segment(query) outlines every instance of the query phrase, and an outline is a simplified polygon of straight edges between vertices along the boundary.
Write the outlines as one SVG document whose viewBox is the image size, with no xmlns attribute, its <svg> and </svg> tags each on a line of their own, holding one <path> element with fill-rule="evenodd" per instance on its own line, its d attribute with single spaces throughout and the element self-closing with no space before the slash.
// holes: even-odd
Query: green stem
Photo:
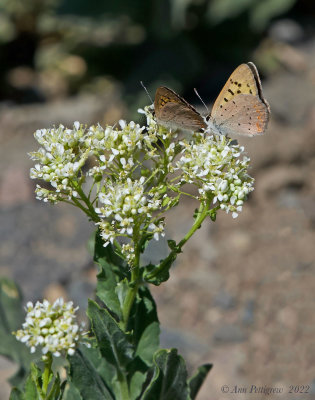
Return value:
<svg viewBox="0 0 315 400">
<path fill-rule="evenodd" d="M 45 364 L 45 368 L 42 377 L 42 394 L 44 399 L 46 398 L 47 394 L 48 386 L 51 379 L 52 369 L 51 371 L 52 361 L 52 357 L 51 353 L 48 352 L 47 354 L 47 358 L 44 362 Z"/>
<path fill-rule="evenodd" d="M 87 208 L 83 207 L 77 199 L 73 197 L 72 199 L 78 207 L 82 209 L 94 222 L 98 222 L 99 221 L 99 217 L 95 211 L 95 210 L 92 204 L 89 199 L 85 194 L 80 184 L 76 183 L 75 185 L 75 189 L 78 193 L 79 194 L 82 201 L 86 204 Z"/>
<path fill-rule="evenodd" d="M 196 230 L 200 228 L 202 223 L 208 214 L 210 204 L 211 204 L 213 198 L 212 198 L 210 199 L 209 199 L 205 202 L 200 205 L 197 216 L 194 223 L 191 228 L 181 241 L 179 242 L 178 247 L 181 249 L 183 246 L 190 238 L 196 231 Z"/>
<path fill-rule="evenodd" d="M 118 380 L 120 384 L 120 400 L 126 400 L 130 399 L 130 396 L 128 384 L 125 374 L 121 373 L 118 372 Z"/>
<path fill-rule="evenodd" d="M 127 330 L 128 322 L 132 306 L 136 297 L 140 283 L 139 275 L 140 271 L 139 265 L 140 263 L 140 241 L 133 241 L 139 244 L 135 246 L 135 255 L 134 264 L 131 270 L 131 279 L 129 284 L 129 288 L 126 295 L 123 306 L 122 311 L 122 328 L 125 332 Z"/>
<path fill-rule="evenodd" d="M 122 316 L 123 317 L 121 326 L 124 331 L 128 330 L 127 329 L 130 312 L 139 288 L 139 283 L 134 283 L 131 287 L 130 286 L 126 295 L 125 300 L 123 305 Z"/>
<path fill-rule="evenodd" d="M 150 281 L 158 275 L 162 273 L 167 267 L 168 269 L 170 265 L 176 258 L 178 253 L 180 253 L 184 245 L 196 231 L 196 230 L 200 228 L 202 223 L 208 214 L 210 205 L 214 197 L 212 197 L 201 203 L 194 223 L 188 232 L 178 244 L 175 249 L 171 251 L 167 257 L 151 272 L 145 276 L 145 281 Z"/>
</svg>

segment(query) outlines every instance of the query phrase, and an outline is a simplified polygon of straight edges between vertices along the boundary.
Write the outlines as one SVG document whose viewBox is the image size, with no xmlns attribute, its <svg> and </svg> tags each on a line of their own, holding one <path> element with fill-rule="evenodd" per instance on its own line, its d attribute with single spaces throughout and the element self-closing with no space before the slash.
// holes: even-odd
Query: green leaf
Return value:
<svg viewBox="0 0 315 400">
<path fill-rule="evenodd" d="M 128 292 L 129 287 L 129 283 L 127 279 L 125 277 L 125 279 L 121 281 L 116 285 L 115 290 L 116 293 L 119 301 L 120 307 L 121 310 L 123 307 L 125 298 Z"/>
<path fill-rule="evenodd" d="M 212 364 L 204 364 L 197 369 L 197 371 L 188 381 L 190 392 L 190 396 L 192 400 L 194 400 L 196 397 L 200 388 L 212 367 Z"/>
<path fill-rule="evenodd" d="M 176 251 L 178 250 L 178 247 L 175 240 L 167 240 L 168 245 L 171 250 Z"/>
<path fill-rule="evenodd" d="M 25 382 L 25 380 L 29 371 L 31 360 L 31 358 L 28 364 L 29 365 L 21 366 L 19 368 L 14 375 L 9 378 L 9 380 L 8 380 L 11 385 L 11 386 L 15 386 L 21 388 L 22 388 Z M 25 355 L 28 356 L 28 355 L 29 354 Z"/>
<path fill-rule="evenodd" d="M 50 389 L 49 394 L 47 397 L 47 400 L 55 400 L 60 399 L 61 387 L 61 382 L 59 374 L 58 373 Z"/>
<path fill-rule="evenodd" d="M 130 389 L 130 395 L 133 400 L 137 399 L 141 395 L 143 385 L 147 378 L 147 374 L 153 363 L 153 356 L 159 346 L 159 337 L 160 331 L 158 318 L 155 303 L 148 288 L 146 287 L 140 287 L 132 309 L 129 321 L 128 328 L 131 332 L 132 338 L 132 342 L 135 348 L 135 356 L 133 361 L 128 366 L 128 375 L 131 376 L 129 385 Z"/>
<path fill-rule="evenodd" d="M 136 351 L 136 355 L 137 355 L 148 365 L 152 364 L 153 358 L 152 356 L 157 349 L 159 345 L 159 338 L 160 330 L 158 322 L 153 322 L 145 328 L 139 341 L 138 346 Z"/>
<path fill-rule="evenodd" d="M 209 215 L 211 220 L 214 222 L 216 221 L 217 210 L 216 209 L 213 209 L 209 210 Z"/>
<path fill-rule="evenodd" d="M 116 254 L 112 245 L 110 243 L 104 248 L 104 242 L 97 231 L 95 238 L 94 260 L 97 264 L 104 265 L 109 265 L 113 270 L 119 277 L 119 281 L 123 279 L 130 276 L 130 272 L 127 267 L 125 260 Z"/>
<path fill-rule="evenodd" d="M 135 356 L 139 356 L 143 362 L 150 366 L 153 364 L 153 355 L 157 350 L 159 346 L 159 337 L 160 331 L 155 302 L 148 288 L 146 287 L 140 287 L 138 293 L 136 300 L 133 306 L 128 327 L 132 333 L 133 343 L 135 347 Z"/>
<path fill-rule="evenodd" d="M 112 270 L 110 266 L 101 265 L 101 270 L 97 276 L 97 281 L 96 294 L 99 299 L 103 302 L 108 309 L 116 315 L 119 320 L 123 319 L 122 318 L 122 313 L 118 296 L 115 290 L 117 283 L 117 277 Z"/>
<path fill-rule="evenodd" d="M 185 400 L 189 399 L 187 379 L 187 373 L 185 363 L 182 357 L 177 354 L 177 350 L 175 349 L 166 350 L 162 349 L 155 354 L 154 360 L 155 364 L 153 376 L 151 381 L 141 397 L 141 400 Z"/>
<path fill-rule="evenodd" d="M 111 316 L 106 309 L 101 309 L 93 300 L 89 300 L 88 310 L 87 313 L 91 323 L 92 329 L 96 337 L 102 356 L 119 371 L 124 370 L 125 366 L 133 359 L 133 347 L 129 341 L 128 335 L 125 334 L 119 327 L 116 321 Z"/>
<path fill-rule="evenodd" d="M 143 235 L 139 243 L 139 249 L 142 254 L 145 250 L 148 244 L 153 237 L 153 233 L 151 232 L 146 233 L 148 234 Z M 159 222 L 158 220 L 157 223 Z"/>
<path fill-rule="evenodd" d="M 84 400 L 114 400 L 115 398 L 111 392 L 109 388 L 104 381 L 100 376 L 95 368 L 88 358 L 85 357 L 80 350 L 77 350 L 75 354 L 68 358 L 70 365 L 70 373 L 71 381 L 80 395 Z M 70 387 L 70 394 L 66 394 L 69 396 L 73 394 L 74 390 Z"/>
<path fill-rule="evenodd" d="M 88 347 L 84 345 L 80 346 L 80 350 L 84 357 L 88 359 L 103 379 L 107 386 L 111 386 L 110 385 L 116 374 L 116 371 L 114 367 L 106 362 L 106 361 L 102 356 L 100 350 L 97 346 L 96 340 L 89 340 L 92 347 Z"/>
<path fill-rule="evenodd" d="M 11 390 L 11 391 L 9 400 L 24 400 L 24 396 L 22 392 L 22 391 L 15 387 Z"/>
<path fill-rule="evenodd" d="M 35 400 L 40 399 L 40 396 L 37 390 L 37 388 L 36 383 L 41 376 L 41 372 L 38 367 L 34 364 L 32 362 L 31 367 L 31 371 L 25 383 L 24 395 L 24 399 L 27 400 Z"/>
<path fill-rule="evenodd" d="M 129 387 L 130 385 L 130 392 L 131 400 L 137 400 L 140 395 L 142 391 L 142 388 L 147 376 L 147 375 L 146 371 L 145 373 L 138 371 L 136 371 L 132 376 L 130 382 Z"/>
<path fill-rule="evenodd" d="M 62 400 L 82 400 L 80 393 L 73 383 L 70 381 L 69 380 L 66 384 L 66 385 L 62 398 Z"/>
<path fill-rule="evenodd" d="M 160 261 L 160 264 L 156 265 L 150 264 L 145 267 L 144 266 L 145 272 L 143 278 L 147 283 L 150 283 L 155 285 L 158 286 L 169 279 L 169 270 L 176 259 L 177 257 L 177 253 L 179 252 L 175 251 L 177 252 L 171 252 L 165 259 Z M 163 268 L 159 271 L 157 273 L 157 269 L 163 264 Z"/>
<path fill-rule="evenodd" d="M 170 277 L 169 270 L 173 262 L 169 262 L 165 269 L 164 269 L 155 275 L 151 275 L 159 265 L 156 265 L 150 264 L 145 267 L 145 271 L 146 273 L 144 276 L 144 281 L 153 285 L 158 286 L 162 283 L 167 281 Z"/>
<path fill-rule="evenodd" d="M 11 333 L 11 331 L 18 328 L 21 324 L 23 322 L 25 313 L 22 307 L 22 298 L 21 293 L 19 289 L 14 282 L 10 280 L 5 278 L 1 278 L 0 281 L 0 329 Z"/>
<path fill-rule="evenodd" d="M 122 259 L 115 254 L 111 245 L 104 247 L 103 242 L 98 233 L 95 238 L 95 247 L 94 260 L 100 267 L 100 271 L 97 277 L 97 288 L 96 293 L 98 297 L 113 314 L 120 320 L 122 319 L 122 312 L 118 296 L 115 290 L 118 282 L 124 279 L 128 269 Z"/>
</svg>

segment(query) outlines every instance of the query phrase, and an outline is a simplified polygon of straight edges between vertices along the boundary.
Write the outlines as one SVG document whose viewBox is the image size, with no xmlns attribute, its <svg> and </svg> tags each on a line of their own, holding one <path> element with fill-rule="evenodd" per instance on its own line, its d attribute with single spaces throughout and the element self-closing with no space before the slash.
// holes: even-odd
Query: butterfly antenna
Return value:
<svg viewBox="0 0 315 400">
<path fill-rule="evenodd" d="M 200 100 L 206 109 L 208 113 L 210 112 L 208 108 L 202 99 L 198 92 L 196 88 L 194 88 L 194 91 L 197 96 Z"/>
<path fill-rule="evenodd" d="M 141 86 L 142 86 L 150 100 L 153 106 L 154 103 L 146 87 L 145 86 L 141 80 L 140 82 Z"/>
</svg>

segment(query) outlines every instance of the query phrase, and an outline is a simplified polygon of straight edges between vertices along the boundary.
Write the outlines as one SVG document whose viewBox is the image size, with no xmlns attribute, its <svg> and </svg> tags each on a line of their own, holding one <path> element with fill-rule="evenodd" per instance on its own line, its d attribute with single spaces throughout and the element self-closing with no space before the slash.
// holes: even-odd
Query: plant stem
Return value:
<svg viewBox="0 0 315 400">
<path fill-rule="evenodd" d="M 92 204 L 89 199 L 85 194 L 80 185 L 80 184 L 76 183 L 75 188 L 79 195 L 82 200 L 86 204 L 87 208 L 87 209 L 80 204 L 74 197 L 73 200 L 77 206 L 83 210 L 94 222 L 98 222 L 99 221 L 99 217 L 95 211 L 95 210 Z"/>
<path fill-rule="evenodd" d="M 212 199 L 213 198 L 209 199 L 205 202 L 201 203 L 197 214 L 197 218 L 196 218 L 194 223 L 191 228 L 181 241 L 179 242 L 178 247 L 181 249 L 183 246 L 196 231 L 196 230 L 200 228 L 202 223 L 208 214 L 210 203 L 211 205 Z"/>
<path fill-rule="evenodd" d="M 135 255 L 134 264 L 131 270 L 131 279 L 129 284 L 129 288 L 126 295 L 123 306 L 122 313 L 123 318 L 122 321 L 122 328 L 125 332 L 127 329 L 130 312 L 139 288 L 140 282 L 139 278 L 140 248 L 139 244 L 135 246 Z"/>
<path fill-rule="evenodd" d="M 184 245 L 196 231 L 196 230 L 200 228 L 202 223 L 208 214 L 210 205 L 214 197 L 212 197 L 201 203 L 194 223 L 190 229 L 181 241 L 177 244 L 176 249 L 172 250 L 166 258 L 151 272 L 145 276 L 145 281 L 149 281 L 154 278 L 161 273 L 166 269 L 170 268 L 171 263 L 176 259 L 178 253 L 180 253 L 182 248 Z"/>
<path fill-rule="evenodd" d="M 47 391 L 51 376 L 52 370 L 51 372 L 52 361 L 52 357 L 51 353 L 48 352 L 47 355 L 47 359 L 44 361 L 45 367 L 42 377 L 42 393 L 44 397 L 45 399 L 47 395 Z"/>
</svg>

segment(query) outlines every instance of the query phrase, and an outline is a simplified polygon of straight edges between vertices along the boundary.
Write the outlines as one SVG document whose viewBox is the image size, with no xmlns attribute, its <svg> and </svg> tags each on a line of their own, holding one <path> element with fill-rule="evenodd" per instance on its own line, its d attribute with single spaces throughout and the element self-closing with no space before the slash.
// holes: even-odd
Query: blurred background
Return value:
<svg viewBox="0 0 315 400">
<path fill-rule="evenodd" d="M 187 360 L 190 371 L 203 362 L 212 362 L 214 367 L 199 395 L 198 400 L 225 400 L 237 395 L 220 393 L 220 386 L 275 386 L 284 388 L 284 393 L 273 398 L 288 398 L 289 385 L 311 385 L 309 399 L 315 398 L 315 279 L 314 275 L 315 207 L 315 4 L 312 0 L 120 0 L 108 2 L 73 0 L 0 0 L 0 275 L 15 279 L 21 287 L 26 301 L 63 296 L 79 305 L 83 314 L 87 297 L 93 294 L 96 272 L 85 244 L 94 229 L 79 211 L 66 205 L 52 206 L 35 201 L 34 191 L 35 183 L 29 179 L 29 168 L 33 165 L 26 153 L 38 148 L 33 136 L 34 130 L 62 123 L 69 126 L 76 120 L 87 124 L 114 123 L 123 118 L 144 122 L 136 111 L 151 102 L 139 83 L 143 81 L 153 98 L 158 85 L 168 85 L 194 104 L 201 105 L 192 88 L 196 88 L 209 106 L 215 99 L 230 73 L 242 62 L 255 61 L 262 78 L 264 93 L 271 106 L 272 116 L 266 136 L 251 139 L 239 138 L 252 160 L 251 174 L 256 178 L 256 190 L 245 205 L 244 210 L 235 221 L 229 215 L 219 214 L 216 223 L 206 222 L 191 240 L 179 257 L 168 282 L 152 289 L 157 303 L 162 327 L 161 346 L 177 347 Z M 188 200 L 168 215 L 168 237 L 179 240 L 190 227 L 195 204 Z M 0 399 L 8 399 L 9 387 L 6 380 L 17 368 L 0 356 Z M 165 242 L 159 242 L 149 248 L 148 257 L 156 261 L 167 253 Z M 242 394 L 242 399 L 260 399 L 265 397 Z"/>
</svg>

